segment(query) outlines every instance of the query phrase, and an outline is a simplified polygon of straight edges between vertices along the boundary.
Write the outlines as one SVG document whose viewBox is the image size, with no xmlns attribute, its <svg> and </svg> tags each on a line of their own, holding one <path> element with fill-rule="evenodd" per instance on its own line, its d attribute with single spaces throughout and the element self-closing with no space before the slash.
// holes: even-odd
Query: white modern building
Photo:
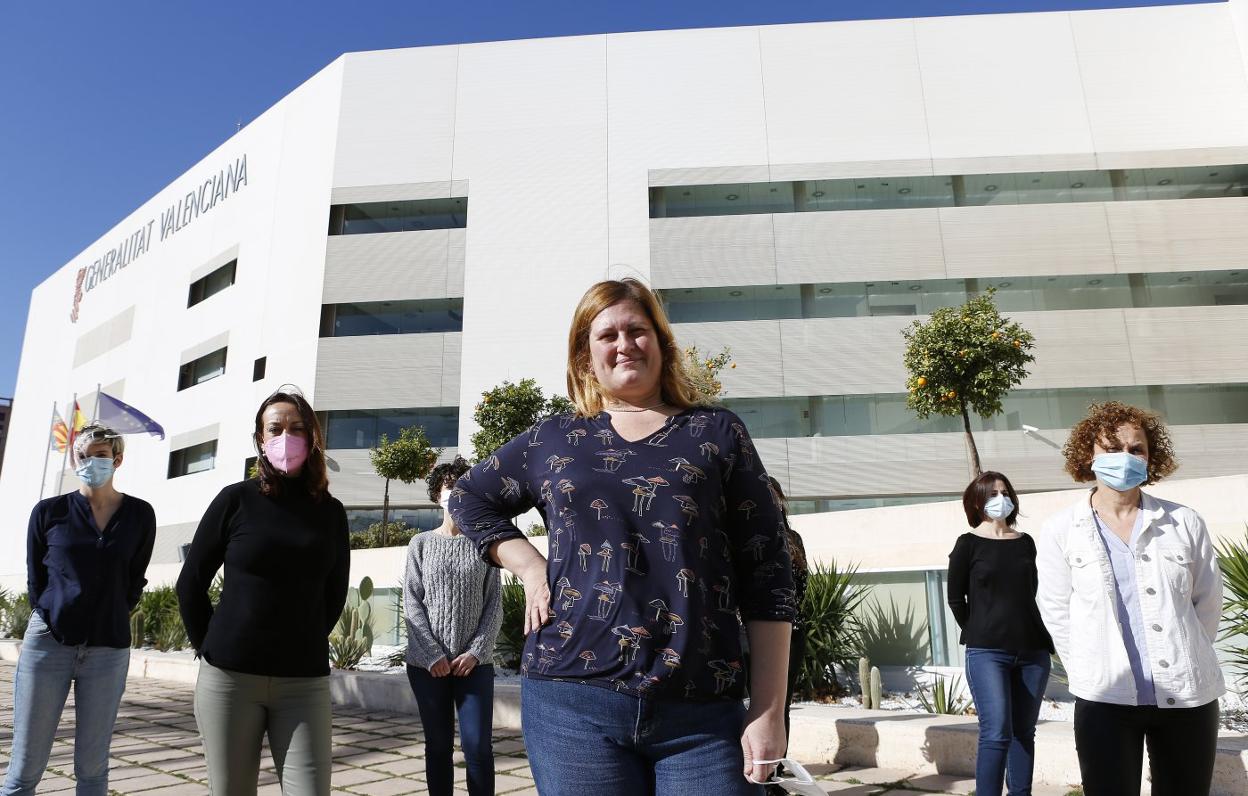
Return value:
<svg viewBox="0 0 1248 796">
<path fill-rule="evenodd" d="M 562 391 L 565 335 L 575 301 L 592 281 L 635 274 L 662 290 L 682 343 L 731 351 L 737 368 L 724 372 L 728 402 L 746 418 L 766 463 L 804 512 L 933 501 L 960 493 L 967 473 L 963 439 L 951 421 L 917 422 L 905 408 L 901 329 L 916 317 L 992 285 L 1005 312 L 1034 332 L 1038 342 L 1032 375 L 977 435 L 985 466 L 1006 471 L 1025 492 L 1068 487 L 1054 448 L 1090 401 L 1113 396 L 1163 411 L 1172 425 L 1186 479 L 1248 472 L 1248 1 L 1120 10 L 827 23 L 603 35 L 354 53 L 337 59 L 171 183 L 34 289 L 0 488 L 0 575 L 23 573 L 26 516 L 38 497 L 75 486 L 55 457 L 41 477 L 50 406 L 76 395 L 89 416 L 97 385 L 163 423 L 169 438 L 132 437 L 118 486 L 153 502 L 161 524 L 155 562 L 173 563 L 212 495 L 244 474 L 257 402 L 283 382 L 301 386 L 327 421 L 334 490 L 361 524 L 378 514 L 383 485 L 368 472 L 367 449 L 380 433 L 417 421 L 450 453 L 466 446 L 479 393 L 505 379 L 535 378 L 547 391 Z M 429 505 L 420 485 L 391 487 L 394 502 L 412 512 Z"/>
</svg>

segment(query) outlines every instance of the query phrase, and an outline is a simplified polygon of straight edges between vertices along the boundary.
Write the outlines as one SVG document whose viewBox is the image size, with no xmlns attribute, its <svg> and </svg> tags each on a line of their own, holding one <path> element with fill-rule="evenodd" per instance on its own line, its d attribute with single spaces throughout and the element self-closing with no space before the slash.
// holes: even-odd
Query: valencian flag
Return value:
<svg viewBox="0 0 1248 796">
<path fill-rule="evenodd" d="M 140 411 L 118 399 L 101 392 L 99 396 L 98 421 L 121 434 L 130 434 L 147 433 L 163 440 L 166 435 L 162 426 Z"/>
<path fill-rule="evenodd" d="M 63 418 L 58 413 L 53 423 L 52 431 L 54 448 L 59 452 L 64 452 L 67 446 L 72 445 L 75 436 L 86 425 L 87 419 L 82 413 L 77 402 L 75 402 L 72 417 L 72 431 L 67 425 Z"/>
</svg>

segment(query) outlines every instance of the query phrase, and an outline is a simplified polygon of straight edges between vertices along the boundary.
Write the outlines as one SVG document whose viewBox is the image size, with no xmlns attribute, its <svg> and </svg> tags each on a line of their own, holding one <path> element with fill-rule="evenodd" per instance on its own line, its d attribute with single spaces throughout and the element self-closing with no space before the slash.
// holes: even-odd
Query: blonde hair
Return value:
<svg viewBox="0 0 1248 796">
<path fill-rule="evenodd" d="M 568 337 L 567 382 L 568 394 L 576 408 L 577 415 L 587 417 L 599 414 L 604 408 L 603 390 L 593 371 L 590 349 L 590 331 L 593 320 L 606 308 L 624 302 L 635 302 L 646 314 L 655 331 L 662 359 L 660 382 L 662 400 L 669 405 L 681 409 L 706 404 L 705 399 L 695 386 L 685 369 L 683 353 L 677 345 L 673 331 L 658 299 L 650 289 L 635 278 L 600 281 L 589 288 L 580 301 L 574 313 Z"/>
</svg>

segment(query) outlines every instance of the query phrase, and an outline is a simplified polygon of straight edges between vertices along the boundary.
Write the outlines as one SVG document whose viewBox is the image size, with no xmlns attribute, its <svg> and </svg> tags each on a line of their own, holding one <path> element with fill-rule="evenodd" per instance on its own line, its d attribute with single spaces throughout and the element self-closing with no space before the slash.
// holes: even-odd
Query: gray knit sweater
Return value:
<svg viewBox="0 0 1248 796">
<path fill-rule="evenodd" d="M 427 669 L 443 657 L 450 661 L 464 652 L 470 652 L 480 664 L 490 664 L 502 617 L 499 570 L 484 563 L 480 558 L 472 541 L 462 535 L 450 537 L 436 532 L 424 532 L 414 536 L 409 545 L 404 578 L 404 610 L 408 640 L 406 656 L 407 663 Z"/>
</svg>

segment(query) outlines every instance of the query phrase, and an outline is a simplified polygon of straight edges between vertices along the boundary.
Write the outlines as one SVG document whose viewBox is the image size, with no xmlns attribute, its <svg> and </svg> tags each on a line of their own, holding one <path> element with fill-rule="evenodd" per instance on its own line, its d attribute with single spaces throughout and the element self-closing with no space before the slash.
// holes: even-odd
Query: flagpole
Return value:
<svg viewBox="0 0 1248 796">
<path fill-rule="evenodd" d="M 95 399 L 95 404 L 93 414 L 91 418 L 91 422 L 98 422 L 99 418 L 100 394 L 101 388 L 101 384 L 97 383 Z"/>
<path fill-rule="evenodd" d="M 53 427 L 55 423 L 57 415 L 57 405 L 54 400 L 52 410 L 52 415 L 49 421 L 49 439 L 45 451 L 45 458 L 42 471 L 40 494 L 39 499 L 42 500 L 46 486 L 46 468 L 50 458 L 51 440 L 53 437 Z"/>
<path fill-rule="evenodd" d="M 72 447 L 76 431 L 75 427 L 77 416 L 77 394 L 75 391 L 69 408 L 70 416 L 67 425 L 67 442 L 59 475 L 58 476 L 58 484 L 57 495 L 62 494 L 64 473 L 68 460 L 70 448 Z"/>
</svg>

